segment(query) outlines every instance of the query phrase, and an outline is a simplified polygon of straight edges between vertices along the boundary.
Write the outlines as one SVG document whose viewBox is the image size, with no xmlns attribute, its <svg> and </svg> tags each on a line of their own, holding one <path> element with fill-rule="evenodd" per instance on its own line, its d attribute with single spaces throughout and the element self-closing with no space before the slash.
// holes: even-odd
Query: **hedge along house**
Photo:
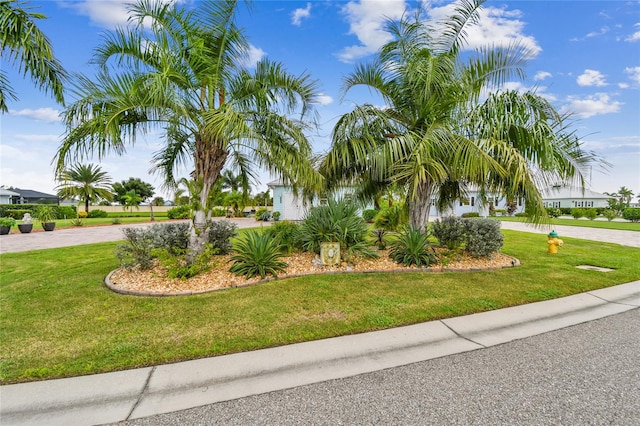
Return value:
<svg viewBox="0 0 640 426">
<path fill-rule="evenodd" d="M 275 180 L 266 184 L 271 190 L 273 194 L 273 212 L 280 212 L 280 220 L 298 221 L 302 220 L 310 208 L 321 205 L 327 202 L 328 196 L 337 199 L 348 199 L 353 196 L 354 190 L 348 187 L 339 188 L 326 197 L 316 195 L 311 202 L 302 199 L 302 197 L 295 193 L 291 187 L 284 184 L 280 180 Z M 373 203 L 369 203 L 361 208 L 361 210 L 373 208 Z"/>
<path fill-rule="evenodd" d="M 603 208 L 608 207 L 608 200 L 612 197 L 586 189 L 577 188 L 557 185 L 550 188 L 542 192 L 543 201 L 545 207 L 554 208 Z"/>
</svg>

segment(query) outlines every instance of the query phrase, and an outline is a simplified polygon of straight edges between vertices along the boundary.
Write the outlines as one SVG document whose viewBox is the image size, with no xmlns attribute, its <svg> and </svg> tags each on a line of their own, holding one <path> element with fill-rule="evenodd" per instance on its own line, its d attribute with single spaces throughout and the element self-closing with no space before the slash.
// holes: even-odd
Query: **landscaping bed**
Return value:
<svg viewBox="0 0 640 426">
<path fill-rule="evenodd" d="M 152 295 L 178 295 L 198 293 L 251 285 L 271 280 L 273 276 L 264 280 L 259 277 L 249 279 L 229 272 L 230 262 L 230 255 L 215 256 L 211 263 L 209 270 L 189 279 L 168 278 L 166 269 L 159 264 L 148 270 L 141 270 L 137 268 L 121 268 L 112 272 L 106 279 L 108 287 L 117 292 L 129 294 Z M 489 257 L 475 258 L 463 251 L 453 254 L 441 248 L 436 248 L 438 255 L 438 263 L 426 268 L 413 266 L 409 267 L 395 263 L 389 257 L 387 250 L 380 250 L 380 257 L 371 259 L 361 259 L 354 264 L 343 263 L 335 266 L 322 266 L 316 254 L 308 252 L 294 253 L 281 259 L 287 262 L 286 273 L 279 275 L 279 279 L 291 277 L 317 274 L 359 272 L 429 272 L 483 270 L 496 269 L 514 266 L 519 263 L 516 259 L 501 253 L 495 253 Z"/>
</svg>

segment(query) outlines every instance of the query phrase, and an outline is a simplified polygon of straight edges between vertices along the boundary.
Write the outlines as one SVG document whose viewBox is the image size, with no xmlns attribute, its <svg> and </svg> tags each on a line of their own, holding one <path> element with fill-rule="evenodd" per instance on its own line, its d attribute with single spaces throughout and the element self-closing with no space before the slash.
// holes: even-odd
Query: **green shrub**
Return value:
<svg viewBox="0 0 640 426">
<path fill-rule="evenodd" d="M 597 212 L 595 208 L 589 208 L 585 210 L 585 217 L 590 220 L 594 220 L 598 216 Z"/>
<path fill-rule="evenodd" d="M 89 215 L 86 211 L 82 210 L 84 211 L 78 211 L 77 216 L 77 218 L 82 219 L 86 219 Z"/>
<path fill-rule="evenodd" d="M 479 212 L 467 212 L 460 215 L 462 216 L 460 217 L 465 218 L 479 218 L 480 216 Z"/>
<path fill-rule="evenodd" d="M 627 208 L 623 210 L 622 215 L 623 218 L 632 222 L 639 222 L 640 220 L 640 208 Z"/>
<path fill-rule="evenodd" d="M 494 215 L 496 216 L 501 215 L 499 216 L 503 216 L 507 214 L 507 210 L 505 209 L 494 209 Z"/>
<path fill-rule="evenodd" d="M 228 254 L 231 250 L 233 246 L 230 239 L 237 235 L 237 225 L 227 220 L 219 220 L 210 222 L 208 241 L 211 245 L 212 249 L 216 250 L 220 254 Z"/>
<path fill-rule="evenodd" d="M 554 218 L 558 218 L 561 214 L 561 210 L 558 208 L 554 208 L 548 207 L 546 209 L 548 216 Z"/>
<path fill-rule="evenodd" d="M 112 224 L 117 225 L 117 224 L 121 224 L 121 219 L 118 217 L 116 217 L 112 219 Z"/>
<path fill-rule="evenodd" d="M 504 237 L 500 231 L 500 222 L 488 219 L 480 219 L 476 220 L 467 220 L 467 229 L 466 248 L 473 257 L 486 257 L 500 250 L 503 244 Z"/>
<path fill-rule="evenodd" d="M 585 210 L 581 208 L 572 208 L 571 211 L 571 217 L 572 215 L 574 219 L 578 219 L 584 217 L 585 215 Z"/>
<path fill-rule="evenodd" d="M 432 226 L 432 233 L 438 240 L 440 245 L 446 246 L 449 250 L 455 250 L 463 244 L 466 238 L 466 221 L 458 217 L 452 216 L 447 216 L 435 221 Z"/>
<path fill-rule="evenodd" d="M 516 217 L 529 217 L 529 214 L 525 212 L 520 212 L 513 215 Z"/>
<path fill-rule="evenodd" d="M 105 211 L 100 209 L 96 209 L 90 211 L 87 217 L 90 218 L 106 218 L 108 217 L 108 213 Z"/>
<path fill-rule="evenodd" d="M 268 209 L 266 208 L 260 208 L 256 211 L 255 216 L 255 220 L 260 221 L 269 221 L 271 215 Z"/>
<path fill-rule="evenodd" d="M 281 260 L 282 255 L 275 240 L 265 233 L 260 233 L 256 231 L 248 231 L 242 238 L 238 240 L 234 247 L 234 254 L 230 260 L 234 262 L 229 271 L 238 275 L 243 275 L 248 279 L 252 278 L 259 275 L 263 280 L 268 275 L 272 275 L 277 278 L 279 272 L 286 272 L 287 263 Z"/>
<path fill-rule="evenodd" d="M 281 214 L 279 211 L 273 211 L 272 213 L 272 217 L 274 221 L 279 221 Z"/>
<path fill-rule="evenodd" d="M 367 209 L 362 212 L 362 216 L 364 220 L 368 223 L 372 223 L 379 212 L 379 211 L 375 209 Z"/>
<path fill-rule="evenodd" d="M 618 215 L 616 211 L 612 209 L 605 209 L 602 214 L 608 221 L 612 221 L 614 219 L 618 217 Z"/>
<path fill-rule="evenodd" d="M 10 217 L 0 217 L 0 226 L 2 226 L 10 228 L 16 225 L 17 221 L 14 218 Z"/>
<path fill-rule="evenodd" d="M 296 246 L 297 237 L 299 230 L 299 225 L 290 221 L 285 220 L 283 221 L 274 222 L 270 227 L 266 228 L 265 233 L 275 240 L 276 244 L 280 247 L 281 252 L 290 254 Z"/>
<path fill-rule="evenodd" d="M 166 269 L 169 278 L 174 278 L 187 279 L 206 271 L 211 267 L 211 257 L 215 254 L 211 249 L 210 245 L 207 243 L 205 250 L 198 255 L 192 262 L 188 262 L 185 255 L 186 250 L 179 253 L 171 253 L 165 249 L 153 249 L 152 253 Z"/>
<path fill-rule="evenodd" d="M 226 213 L 226 209 L 217 207 L 212 209 L 212 217 L 224 217 Z"/>
<path fill-rule="evenodd" d="M 406 227 L 400 234 L 391 244 L 391 249 L 389 255 L 394 262 L 409 266 L 413 265 L 426 267 L 436 261 L 436 257 L 435 252 L 429 244 L 429 233 L 417 228 L 410 227 Z"/>
<path fill-rule="evenodd" d="M 58 211 L 56 206 L 50 205 L 42 205 L 35 209 L 33 213 L 36 218 L 41 222 L 51 222 L 55 221 L 58 217 Z"/>
<path fill-rule="evenodd" d="M 191 217 L 191 211 L 190 206 L 186 205 L 182 205 L 184 206 L 177 206 L 172 208 L 167 211 L 167 215 L 168 219 L 190 219 Z"/>
<path fill-rule="evenodd" d="M 29 213 L 31 216 L 34 210 L 30 209 L 8 209 L 6 210 L 5 211 L 5 216 L 10 217 L 11 217 L 17 220 L 21 220 L 24 216 L 24 214 Z"/>
<path fill-rule="evenodd" d="M 348 262 L 355 256 L 374 257 L 379 256 L 369 245 L 367 238 L 369 228 L 362 218 L 357 215 L 357 207 L 354 203 L 344 200 L 336 201 L 330 199 L 326 205 L 314 207 L 307 213 L 300 226 L 298 235 L 300 247 L 304 250 L 319 253 L 321 242 L 340 242 L 341 257 Z"/>
<path fill-rule="evenodd" d="M 376 216 L 374 220 L 374 227 L 384 229 L 390 231 L 395 231 L 397 230 L 408 221 L 407 213 L 402 205 L 396 204 L 392 206 L 381 210 Z"/>
<path fill-rule="evenodd" d="M 116 255 L 120 261 L 122 267 L 128 267 L 137 266 L 143 269 L 150 269 L 153 265 L 153 259 L 164 250 L 169 254 L 175 256 L 183 254 L 186 250 L 189 239 L 189 228 L 190 224 L 184 223 L 166 223 L 153 225 L 147 228 L 124 228 L 123 231 L 125 238 L 127 244 L 116 246 Z"/>
<path fill-rule="evenodd" d="M 562 215 L 571 215 L 572 213 L 572 209 L 570 208 L 560 208 L 561 214 Z"/>
<path fill-rule="evenodd" d="M 79 217 L 71 219 L 70 224 L 77 227 L 84 226 L 85 222 L 85 219 L 81 217 Z M 78 212 L 81 213 L 83 212 Z"/>
</svg>

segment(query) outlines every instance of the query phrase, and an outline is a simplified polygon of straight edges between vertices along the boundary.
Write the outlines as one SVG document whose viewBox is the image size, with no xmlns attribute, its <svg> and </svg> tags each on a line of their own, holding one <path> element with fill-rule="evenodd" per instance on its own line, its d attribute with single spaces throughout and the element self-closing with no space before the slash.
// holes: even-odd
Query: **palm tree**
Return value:
<svg viewBox="0 0 640 426">
<path fill-rule="evenodd" d="M 1 0 L 0 5 L 0 32 L 3 62 L 12 63 L 17 63 L 18 69 L 24 75 L 29 74 L 38 88 L 52 93 L 57 102 L 64 104 L 63 83 L 67 76 L 62 66 L 53 55 L 53 50 L 49 40 L 35 24 L 34 20 L 47 18 L 44 14 L 30 12 L 23 2 L 16 0 Z M 19 99 L 8 81 L 6 73 L 0 68 L 0 112 L 8 112 L 7 99 L 15 100 Z"/>
<path fill-rule="evenodd" d="M 419 11 L 412 17 L 403 16 L 399 21 L 389 21 L 387 27 L 394 39 L 382 47 L 372 63 L 359 65 L 345 78 L 343 87 L 345 94 L 355 86 L 366 86 L 381 96 L 387 106 L 383 108 L 368 104 L 360 105 L 340 118 L 334 128 L 332 147 L 322 163 L 321 170 L 330 186 L 359 181 L 361 198 L 374 198 L 393 185 L 403 189 L 408 206 L 411 226 L 423 228 L 427 226 L 432 198 L 441 209 L 465 195 L 472 185 L 484 192 L 501 194 L 512 200 L 523 197 L 533 221 L 539 222 L 546 214 L 537 184 L 574 178 L 584 184 L 583 173 L 593 156 L 583 152 L 576 137 L 567 131 L 562 118 L 547 101 L 533 93 L 495 92 L 485 99 L 485 94 L 500 87 L 505 82 L 524 77 L 524 62 L 529 53 L 525 48 L 517 44 L 499 48 L 480 48 L 473 52 L 463 52 L 466 42 L 466 29 L 477 21 L 483 0 L 461 0 L 456 3 L 453 15 L 435 26 L 422 20 Z"/>
<path fill-rule="evenodd" d="M 631 200 L 634 194 L 632 190 L 629 189 L 624 186 L 623 186 L 618 190 L 618 194 L 620 198 L 620 203 L 625 205 L 626 207 L 630 207 Z"/>
<path fill-rule="evenodd" d="M 130 211 L 134 207 L 139 210 L 139 206 L 143 200 L 141 196 L 137 194 L 135 190 L 130 190 L 124 194 L 121 198 L 125 210 L 129 209 Z M 152 213 L 152 221 L 153 219 L 153 211 Z"/>
<path fill-rule="evenodd" d="M 260 61 L 252 72 L 242 65 L 247 57 L 248 43 L 235 22 L 236 0 L 208 0 L 198 3 L 197 8 L 187 10 L 178 2 L 160 2 L 149 0 L 139 0 L 129 7 L 131 21 L 138 25 L 127 30 L 119 28 L 110 34 L 96 51 L 95 60 L 101 70 L 96 78 L 77 77 L 79 100 L 68 107 L 65 113 L 67 132 L 55 160 L 58 169 L 77 156 L 96 154 L 101 157 L 111 152 L 123 154 L 127 145 L 133 144 L 138 133 L 154 128 L 164 132 L 164 146 L 153 157 L 153 170 L 162 174 L 168 187 L 175 186 L 176 168 L 193 163 L 191 178 L 197 191 L 188 257 L 193 258 L 205 248 L 213 204 L 209 195 L 227 162 L 249 177 L 259 167 L 280 175 L 283 180 L 296 186 L 318 186 L 321 180 L 310 164 L 311 146 L 304 133 L 312 117 L 312 108 L 317 99 L 316 83 L 308 74 L 292 75 L 286 72 L 281 64 L 267 60 Z M 143 25 L 143 21 L 153 21 L 151 27 Z"/>
<path fill-rule="evenodd" d="M 101 200 L 112 200 L 113 196 L 111 189 L 111 179 L 106 172 L 102 171 L 100 166 L 92 164 L 84 165 L 80 163 L 62 171 L 59 175 L 57 180 L 62 183 L 56 187 L 58 197 L 65 198 L 79 197 L 84 203 L 86 212 L 89 212 L 89 204 L 92 202 L 97 202 Z"/>
</svg>

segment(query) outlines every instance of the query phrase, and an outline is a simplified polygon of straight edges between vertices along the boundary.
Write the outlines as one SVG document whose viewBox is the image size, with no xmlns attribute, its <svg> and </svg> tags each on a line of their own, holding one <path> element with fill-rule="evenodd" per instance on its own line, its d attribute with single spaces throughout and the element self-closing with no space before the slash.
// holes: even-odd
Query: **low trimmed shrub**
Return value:
<svg viewBox="0 0 640 426">
<path fill-rule="evenodd" d="M 217 207 L 212 209 L 212 217 L 224 217 L 226 213 L 226 209 Z"/>
<path fill-rule="evenodd" d="M 259 276 L 263 279 L 269 274 L 277 278 L 279 272 L 286 272 L 287 263 L 281 260 L 282 255 L 275 240 L 265 233 L 260 233 L 256 231 L 248 231 L 242 238 L 238 240 L 234 247 L 234 254 L 230 260 L 234 262 L 229 271 L 238 275 L 243 275 L 248 279 Z"/>
<path fill-rule="evenodd" d="M 83 211 L 78 211 L 77 216 L 78 219 L 86 219 L 89 215 L 86 211 L 82 210 Z"/>
<path fill-rule="evenodd" d="M 640 208 L 627 208 L 623 210 L 622 214 L 622 218 L 628 220 L 632 222 L 639 222 L 640 220 Z"/>
<path fill-rule="evenodd" d="M 547 213 L 549 217 L 556 218 L 558 218 L 561 214 L 561 210 L 558 208 L 554 208 L 548 207 L 550 208 L 546 208 Z"/>
<path fill-rule="evenodd" d="M 402 205 L 395 204 L 392 206 L 381 210 L 376 216 L 374 220 L 374 227 L 384 229 L 390 231 L 397 231 L 402 225 L 406 223 L 408 219 L 407 214 Z"/>
<path fill-rule="evenodd" d="M 500 230 L 501 223 L 498 221 L 487 219 L 479 219 L 475 220 L 467 220 L 467 229 L 466 248 L 473 257 L 487 257 L 500 250 L 503 244 L 504 238 Z"/>
<path fill-rule="evenodd" d="M 575 219 L 579 219 L 585 216 L 585 210 L 581 208 L 572 208 L 571 211 L 571 216 Z"/>
<path fill-rule="evenodd" d="M 87 217 L 90 218 L 106 218 L 108 217 L 108 213 L 105 211 L 100 209 L 96 209 L 90 211 Z"/>
<path fill-rule="evenodd" d="M 271 215 L 268 209 L 266 208 L 260 208 L 256 211 L 255 216 L 255 220 L 258 221 L 269 221 Z"/>
<path fill-rule="evenodd" d="M 597 218 L 598 214 L 596 209 L 594 208 L 589 208 L 585 210 L 585 217 L 590 220 L 593 220 Z"/>
<path fill-rule="evenodd" d="M 513 215 L 516 217 L 529 217 L 529 214 L 525 212 L 520 212 Z"/>
<path fill-rule="evenodd" d="M 614 219 L 618 217 L 618 215 L 616 211 L 612 209 L 605 209 L 602 214 L 608 221 L 612 221 Z"/>
<path fill-rule="evenodd" d="M 168 219 L 190 219 L 192 216 L 190 206 L 186 205 L 181 206 L 177 206 L 167 210 L 167 215 Z"/>
<path fill-rule="evenodd" d="M 220 254 L 228 254 L 231 250 L 233 246 L 230 239 L 237 235 L 237 225 L 227 220 L 219 220 L 210 222 L 208 241 L 211 245 L 212 249 L 216 250 Z"/>
<path fill-rule="evenodd" d="M 460 215 L 462 216 L 460 217 L 465 218 L 479 218 L 480 216 L 479 212 L 467 212 Z"/>
</svg>

